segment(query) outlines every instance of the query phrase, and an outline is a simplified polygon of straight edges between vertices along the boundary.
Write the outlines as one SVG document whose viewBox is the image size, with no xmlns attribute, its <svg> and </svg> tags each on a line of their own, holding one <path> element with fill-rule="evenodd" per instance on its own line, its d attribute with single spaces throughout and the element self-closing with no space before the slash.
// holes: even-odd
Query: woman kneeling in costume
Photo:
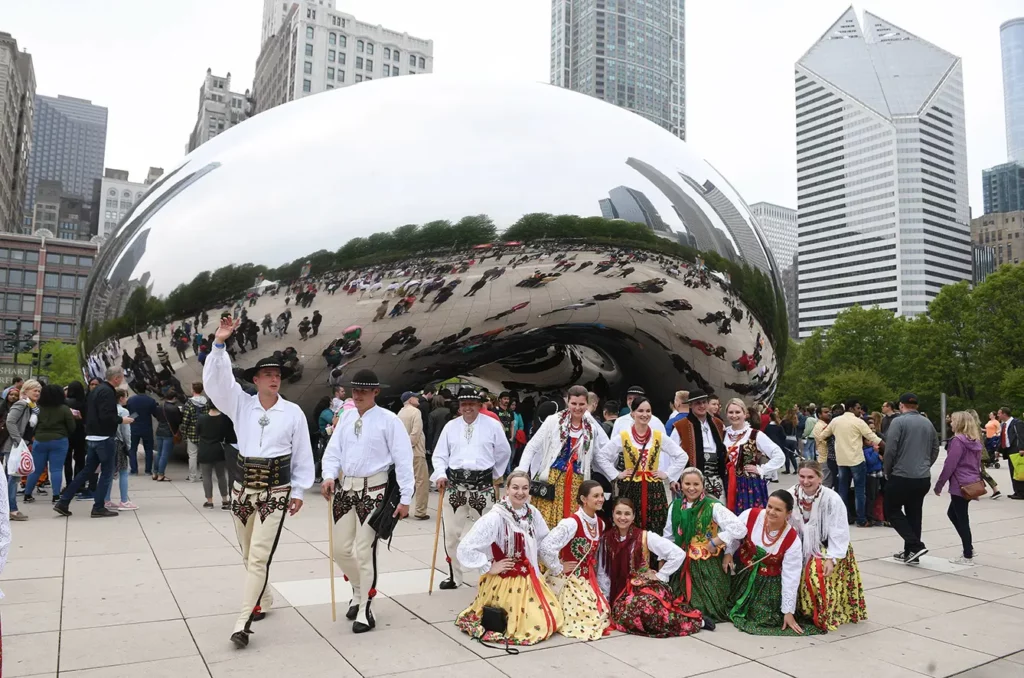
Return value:
<svg viewBox="0 0 1024 678">
<path fill-rule="evenodd" d="M 458 545 L 457 556 L 464 570 L 478 569 L 483 571 L 475 600 L 456 620 L 456 626 L 471 636 L 482 640 L 515 645 L 533 645 L 553 635 L 562 624 L 562 610 L 554 594 L 539 574 L 538 561 L 538 545 L 548 534 L 548 527 L 538 512 L 529 505 L 529 477 L 525 472 L 515 471 L 506 480 L 506 498 L 477 520 Z M 507 626 L 504 634 L 485 630 L 482 625 L 483 608 L 488 606 L 503 608 L 507 614 Z M 557 556 L 544 562 L 550 567 L 558 565 Z"/>
<path fill-rule="evenodd" d="M 683 496 L 673 503 L 663 536 L 671 540 L 686 552 L 686 560 L 681 570 L 673 576 L 670 583 L 676 596 L 702 612 L 705 620 L 726 621 L 729 617 L 730 578 L 723 565 L 723 557 L 730 546 L 738 544 L 747 536 L 744 524 L 719 500 L 705 493 L 704 473 L 691 466 L 683 471 L 680 481 Z"/>
<path fill-rule="evenodd" d="M 801 534 L 804 567 L 799 594 L 799 612 L 813 621 L 814 625 L 824 631 L 836 630 L 841 624 L 858 622 L 867 619 L 863 586 L 850 539 L 847 509 L 841 497 L 834 491 L 822 485 L 822 471 L 818 461 L 803 461 L 799 468 L 799 483 L 790 490 L 796 499 L 796 509 L 791 515 L 790 522 Z"/>
<path fill-rule="evenodd" d="M 549 567 L 549 573 L 560 588 L 559 599 L 563 612 L 564 622 L 559 631 L 564 636 L 585 640 L 596 640 L 610 632 L 609 605 L 597 582 L 597 558 L 602 532 L 602 523 L 598 514 L 605 501 L 603 487 L 596 481 L 586 480 L 581 485 L 577 494 L 579 508 L 575 514 L 559 522 L 540 544 L 541 557 Z"/>
<path fill-rule="evenodd" d="M 598 578 L 602 589 L 612 603 L 612 627 L 618 631 L 658 638 L 685 636 L 704 628 L 714 631 L 714 623 L 708 619 L 705 626 L 701 613 L 688 605 L 676 602 L 676 597 L 667 584 L 672 574 L 679 570 L 685 559 L 685 553 L 669 540 L 652 532 L 641 530 L 634 525 L 634 509 L 632 500 L 620 496 L 613 507 L 613 527 L 605 532 L 601 541 Z M 650 568 L 651 552 L 664 562 L 660 570 Z"/>
<path fill-rule="evenodd" d="M 787 522 L 795 504 L 792 495 L 783 489 L 770 494 L 766 507 L 749 509 L 739 516 L 740 521 L 747 526 L 747 535 L 738 549 L 735 566 L 731 554 L 725 556 L 723 565 L 736 573 L 732 583 L 730 618 L 737 629 L 755 635 L 779 636 L 788 635 L 815 635 L 822 632 L 811 624 L 801 627 L 795 617 L 800 576 L 802 569 L 802 547 L 798 532 Z"/>
</svg>

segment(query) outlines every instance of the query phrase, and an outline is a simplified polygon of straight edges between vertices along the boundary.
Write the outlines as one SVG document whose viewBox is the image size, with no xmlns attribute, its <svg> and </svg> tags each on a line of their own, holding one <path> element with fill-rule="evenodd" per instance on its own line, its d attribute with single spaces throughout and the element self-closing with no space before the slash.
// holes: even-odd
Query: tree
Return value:
<svg viewBox="0 0 1024 678">
<path fill-rule="evenodd" d="M 52 361 L 49 368 L 41 370 L 41 374 L 46 376 L 52 384 L 65 385 L 75 380 L 82 381 L 82 375 L 76 346 L 55 339 L 45 342 L 39 349 L 40 355 L 44 360 L 49 353 Z"/>
<path fill-rule="evenodd" d="M 892 399 L 892 394 L 888 386 L 879 374 L 870 369 L 850 369 L 832 372 L 826 379 L 822 393 L 822 406 L 828 406 L 851 399 L 859 399 L 867 411 L 880 407 L 883 400 Z"/>
<path fill-rule="evenodd" d="M 1000 401 L 1001 405 L 1010 406 L 1014 416 L 1020 416 L 1021 411 L 1024 410 L 1024 367 L 1020 367 L 1006 372 L 1000 383 L 1001 400 Z"/>
</svg>

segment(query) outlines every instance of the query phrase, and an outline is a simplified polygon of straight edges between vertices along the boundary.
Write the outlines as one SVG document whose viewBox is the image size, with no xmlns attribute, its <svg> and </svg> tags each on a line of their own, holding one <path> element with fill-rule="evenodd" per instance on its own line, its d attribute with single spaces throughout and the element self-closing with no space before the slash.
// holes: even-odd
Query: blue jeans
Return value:
<svg viewBox="0 0 1024 678">
<path fill-rule="evenodd" d="M 18 510 L 17 502 L 16 498 L 20 484 L 20 476 L 7 476 L 9 508 L 9 512 L 17 512 Z M 6 465 L 6 455 L 4 458 L 4 462 Z"/>
<path fill-rule="evenodd" d="M 866 524 L 866 461 L 852 467 L 844 466 L 839 466 L 838 492 L 847 505 L 849 510 L 848 498 L 851 475 L 854 483 L 855 494 L 856 522 L 861 525 Z"/>
<path fill-rule="evenodd" d="M 120 501 L 121 503 L 125 503 L 129 501 L 128 489 L 129 477 L 129 473 L 128 469 L 123 469 L 117 472 L 119 481 Z M 112 483 L 107 489 L 105 500 L 109 502 L 111 500 L 112 488 Z"/>
<path fill-rule="evenodd" d="M 68 451 L 68 438 L 62 438 L 52 441 L 35 441 L 32 448 L 32 454 L 36 470 L 27 478 L 25 492 L 26 498 L 31 496 L 42 473 L 45 466 L 49 465 L 49 474 L 53 491 L 53 496 L 59 496 L 62 485 L 62 476 L 64 464 Z"/>
<path fill-rule="evenodd" d="M 156 447 L 158 454 L 154 470 L 157 475 L 164 475 L 170 457 L 173 449 L 174 442 L 172 437 L 156 436 Z"/>
<path fill-rule="evenodd" d="M 129 465 L 132 474 L 138 474 L 138 465 L 137 452 L 140 441 L 143 446 L 145 454 L 145 472 L 147 475 L 152 473 L 154 454 L 154 444 L 152 431 L 141 433 L 137 433 L 133 431 L 131 435 L 131 440 L 129 448 Z"/>
<path fill-rule="evenodd" d="M 60 497 L 59 503 L 67 506 L 94 472 L 99 468 L 100 474 L 94 497 L 94 511 L 104 510 L 104 501 L 113 478 L 116 446 L 114 435 L 103 440 L 97 441 L 87 441 L 87 454 L 84 467 L 77 473 L 72 481 L 64 490 Z"/>
<path fill-rule="evenodd" d="M 803 455 L 805 459 L 812 460 L 817 459 L 817 454 L 814 437 L 805 438 L 804 445 Z"/>
</svg>

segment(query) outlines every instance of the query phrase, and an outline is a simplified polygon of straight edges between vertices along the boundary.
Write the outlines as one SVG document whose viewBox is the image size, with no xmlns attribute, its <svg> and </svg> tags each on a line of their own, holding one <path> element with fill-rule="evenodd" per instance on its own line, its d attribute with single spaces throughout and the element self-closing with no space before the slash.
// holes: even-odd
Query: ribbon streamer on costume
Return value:
<svg viewBox="0 0 1024 678">
<path fill-rule="evenodd" d="M 743 593 L 737 601 L 730 612 L 730 617 L 735 615 L 745 619 L 746 615 L 741 609 L 746 605 L 747 601 L 753 590 L 755 579 L 755 573 L 752 571 L 744 588 Z M 751 568 L 757 565 L 764 560 L 770 555 L 766 550 L 759 546 L 755 546 L 755 560 L 753 560 L 736 574 L 738 575 Z"/>
</svg>

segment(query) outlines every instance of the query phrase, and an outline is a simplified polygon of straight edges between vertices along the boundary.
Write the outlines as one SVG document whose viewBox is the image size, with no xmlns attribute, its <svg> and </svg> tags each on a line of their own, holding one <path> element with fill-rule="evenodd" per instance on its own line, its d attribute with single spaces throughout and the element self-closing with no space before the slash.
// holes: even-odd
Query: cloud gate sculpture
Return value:
<svg viewBox="0 0 1024 678">
<path fill-rule="evenodd" d="M 660 408 L 676 390 L 702 388 L 720 396 L 764 400 L 773 394 L 787 338 L 782 287 L 765 239 L 746 205 L 724 178 L 674 136 L 640 116 L 574 92 L 535 83 L 471 83 L 424 75 L 375 81 L 314 96 L 260 114 L 203 145 L 154 185 L 103 246 L 87 286 L 82 312 L 82 356 L 110 350 L 113 339 L 131 354 L 138 334 L 154 357 L 156 341 L 170 342 L 172 328 L 207 312 L 203 333 L 210 334 L 221 313 L 250 295 L 244 310 L 256 323 L 292 309 L 287 335 L 259 332 L 259 347 L 236 355 L 235 364 L 243 369 L 274 350 L 295 349 L 304 368 L 301 376 L 281 393 L 307 407 L 326 394 L 331 367 L 374 369 L 393 395 L 456 378 L 496 390 L 549 393 L 580 382 L 604 397 L 621 399 L 627 386 L 641 384 Z M 288 286 L 308 270 L 320 289 L 309 307 L 298 307 Z M 191 345 L 175 374 L 185 387 L 202 372 Z M 302 341 L 297 325 L 316 310 L 324 317 L 317 336 Z M 146 327 L 168 323 L 167 338 L 147 337 Z M 363 289 L 328 288 L 364 277 Z M 393 309 L 402 297 L 412 304 L 403 312 Z"/>
</svg>

